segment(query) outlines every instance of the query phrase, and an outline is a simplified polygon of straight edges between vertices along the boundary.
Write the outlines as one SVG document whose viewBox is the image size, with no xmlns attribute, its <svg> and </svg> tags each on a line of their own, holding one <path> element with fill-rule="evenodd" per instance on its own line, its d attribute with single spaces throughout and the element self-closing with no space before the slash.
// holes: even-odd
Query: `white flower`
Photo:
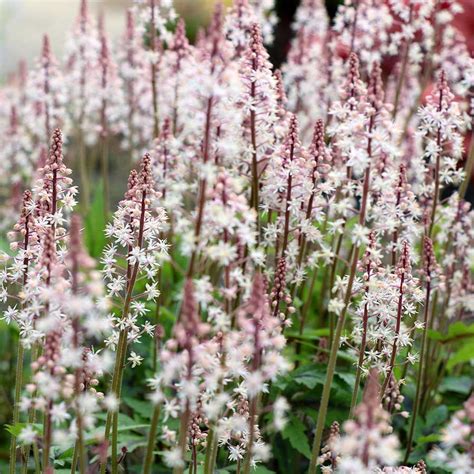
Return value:
<svg viewBox="0 0 474 474">
<path fill-rule="evenodd" d="M 179 467 L 183 467 L 184 465 L 184 460 L 182 459 L 182 455 L 181 451 L 179 447 L 176 447 L 171 449 L 164 452 L 164 461 L 167 466 L 171 468 Z"/>
<path fill-rule="evenodd" d="M 31 425 L 28 425 L 24 428 L 23 428 L 18 436 L 18 439 L 21 443 L 26 444 L 31 444 L 36 440 L 37 434 L 36 432 Z"/>
<path fill-rule="evenodd" d="M 368 228 L 359 224 L 356 224 L 352 230 L 351 237 L 352 243 L 355 245 L 360 246 L 368 244 L 368 238 L 370 231 Z"/>
<path fill-rule="evenodd" d="M 67 410 L 66 406 L 64 402 L 62 402 L 58 404 L 53 406 L 51 410 L 51 415 L 52 421 L 56 423 L 58 425 L 70 418 L 70 416 L 67 412 Z"/>
<path fill-rule="evenodd" d="M 132 368 L 136 368 L 134 367 L 141 365 L 142 360 L 143 362 L 143 357 L 142 357 L 136 353 L 137 352 L 132 351 L 128 359 L 129 363 L 130 361 L 131 363 Z"/>
</svg>

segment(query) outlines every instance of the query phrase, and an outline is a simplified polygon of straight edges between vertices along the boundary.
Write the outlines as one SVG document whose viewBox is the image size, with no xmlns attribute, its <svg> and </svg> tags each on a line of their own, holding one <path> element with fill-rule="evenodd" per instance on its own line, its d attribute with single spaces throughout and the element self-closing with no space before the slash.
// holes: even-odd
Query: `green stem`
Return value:
<svg viewBox="0 0 474 474">
<path fill-rule="evenodd" d="M 48 402 L 48 407 L 44 415 L 43 426 L 43 441 L 42 460 L 42 464 L 43 472 L 49 474 L 48 471 L 50 467 L 50 452 L 52 435 L 51 412 L 52 405 L 52 401 Z"/>
<path fill-rule="evenodd" d="M 15 394 L 13 412 L 13 420 L 12 422 L 14 427 L 19 421 L 19 404 L 21 393 L 22 385 L 22 381 L 24 358 L 24 347 L 21 341 L 20 337 L 18 341 L 17 360 L 16 368 L 15 389 Z M 16 470 L 16 436 L 12 434 L 11 440 L 10 451 L 10 455 L 9 474 L 15 474 Z"/>
<path fill-rule="evenodd" d="M 357 367 L 356 372 L 356 377 L 352 396 L 350 409 L 350 413 L 349 417 L 352 418 L 357 401 L 360 382 L 362 371 L 362 366 L 364 361 L 367 342 L 368 311 L 368 302 L 366 302 L 364 306 L 363 323 L 363 331 L 361 343 L 359 350 L 359 355 Z M 367 284 L 366 291 L 366 298 L 369 291 L 369 287 Z M 370 269 L 369 271 L 369 279 L 370 277 Z"/>
<path fill-rule="evenodd" d="M 182 416 L 181 419 L 179 435 L 179 444 L 178 444 L 181 454 L 183 462 L 183 465 L 179 467 L 175 467 L 173 470 L 173 474 L 184 474 L 184 462 L 188 432 L 188 428 L 190 415 L 189 400 L 188 402 L 185 411 Z"/>
<path fill-rule="evenodd" d="M 252 455 L 253 453 L 253 447 L 255 435 L 255 419 L 257 411 L 257 397 L 253 397 L 251 401 L 250 409 L 249 414 L 249 440 L 246 455 L 244 461 L 243 474 L 249 474 L 250 472 Z"/>
<path fill-rule="evenodd" d="M 121 387 L 127 348 L 127 341 L 128 329 L 126 328 L 120 331 L 115 362 L 111 388 L 112 392 L 116 397 L 119 404 L 120 402 Z M 134 287 L 138 276 L 139 268 L 138 260 L 134 265 L 129 278 L 127 286 L 127 290 L 121 319 L 125 319 L 128 316 L 130 309 Z M 139 248 L 143 248 L 143 243 L 145 222 L 146 200 L 146 191 L 142 191 L 140 221 L 137 240 L 137 244 Z M 109 440 L 110 432 L 115 413 L 109 409 L 107 416 L 104 439 Z M 116 451 L 116 447 L 117 437 L 117 420 L 115 420 L 115 426 L 113 430 L 112 447 L 112 452 Z M 105 474 L 106 470 L 106 462 L 102 462 L 100 466 L 100 474 Z M 117 458 L 112 457 L 112 469 L 117 468 Z"/>
<path fill-rule="evenodd" d="M 212 426 L 209 431 L 208 436 L 206 442 L 207 444 L 206 449 L 204 469 L 204 474 L 213 474 L 214 468 L 214 463 L 215 439 L 215 432 Z"/>
<path fill-rule="evenodd" d="M 87 213 L 90 201 L 90 195 L 89 180 L 87 168 L 86 157 L 86 148 L 84 138 L 84 134 L 81 128 L 79 128 L 79 135 L 78 139 L 79 145 L 79 167 L 81 187 L 81 195 L 82 211 L 85 215 Z"/>
<path fill-rule="evenodd" d="M 464 199 L 471 177 L 473 171 L 474 163 L 474 136 L 471 136 L 470 148 L 465 167 L 465 176 L 464 180 L 459 189 L 459 198 Z"/>
<path fill-rule="evenodd" d="M 407 463 L 411 451 L 416 421 L 421 399 L 422 391 L 421 393 L 422 382 L 424 378 L 424 373 L 426 365 L 425 357 L 425 349 L 428 341 L 429 317 L 429 307 L 431 288 L 430 282 L 428 280 L 426 293 L 424 313 L 424 324 L 422 342 L 420 352 L 420 361 L 418 370 L 415 400 L 408 436 L 407 445 L 404 463 Z"/>
<path fill-rule="evenodd" d="M 104 218 L 106 222 L 108 220 L 109 208 L 110 193 L 109 176 L 109 172 L 108 157 L 109 153 L 108 148 L 108 140 L 107 136 L 102 137 L 101 169 L 103 182 L 103 206 Z"/>
<path fill-rule="evenodd" d="M 31 449 L 31 445 L 25 447 L 23 459 L 24 458 L 22 466 L 22 474 L 26 474 L 28 471 L 28 466 Z M 33 444 L 33 449 L 35 464 L 35 473 L 39 474 L 40 471 L 39 466 L 40 466 L 39 459 L 39 454 L 38 447 L 36 443 Z M 39 348 L 38 343 L 35 343 L 32 348 L 31 355 L 31 361 L 37 360 L 39 353 Z M 28 414 L 28 424 L 30 425 L 35 422 L 36 414 L 35 409 L 30 408 Z"/>
<path fill-rule="evenodd" d="M 111 458 L 112 474 L 118 474 L 118 455 L 117 446 L 118 424 L 118 411 L 113 413 L 112 424 L 112 435 Z"/>
<path fill-rule="evenodd" d="M 156 445 L 156 437 L 158 425 L 160 414 L 160 404 L 155 405 L 152 417 L 148 439 L 147 449 L 145 459 L 143 470 L 143 474 L 151 474 L 152 464 L 153 466 L 155 443 Z"/>
<path fill-rule="evenodd" d="M 348 308 L 351 300 L 352 290 L 356 272 L 359 253 L 359 246 L 354 249 L 352 264 L 345 297 L 344 307 L 338 320 L 335 331 L 330 353 L 327 370 L 325 383 L 323 389 L 317 421 L 315 436 L 313 444 L 311 460 L 308 472 L 310 474 L 316 474 L 317 460 L 319 455 L 328 407 L 330 393 L 334 375 L 341 336 L 344 326 Z"/>
<path fill-rule="evenodd" d="M 301 336 L 303 335 L 308 313 L 312 302 L 314 289 L 317 280 L 318 272 L 317 268 L 313 273 L 308 291 L 304 305 L 301 314 L 301 321 L 299 329 L 299 335 Z M 301 339 L 296 339 L 295 355 L 299 355 L 301 351 Z M 300 361 L 296 360 L 296 369 L 298 366 Z"/>
</svg>

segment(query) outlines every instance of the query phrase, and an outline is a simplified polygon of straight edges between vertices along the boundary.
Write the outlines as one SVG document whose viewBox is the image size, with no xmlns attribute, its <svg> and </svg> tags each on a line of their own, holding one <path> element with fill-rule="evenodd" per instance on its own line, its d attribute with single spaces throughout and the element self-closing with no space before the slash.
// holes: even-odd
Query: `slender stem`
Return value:
<svg viewBox="0 0 474 474">
<path fill-rule="evenodd" d="M 437 154 L 435 168 L 435 186 L 433 199 L 433 203 L 430 222 L 429 231 L 429 235 L 431 238 L 433 230 L 436 214 L 437 207 L 439 198 L 439 192 L 440 184 L 439 180 L 440 164 L 440 153 L 438 152 Z M 440 135 L 440 131 L 438 131 L 438 135 Z"/>
<path fill-rule="evenodd" d="M 118 425 L 118 411 L 113 413 L 112 424 L 112 439 L 111 454 L 111 458 L 112 474 L 118 474 L 118 452 L 117 447 Z"/>
<path fill-rule="evenodd" d="M 204 468 L 204 474 L 213 474 L 214 472 L 218 450 L 218 438 L 216 435 L 216 429 L 215 425 L 211 425 L 208 433 L 206 450 Z M 225 373 L 226 365 L 226 354 L 224 344 L 224 338 L 222 338 L 220 344 L 220 351 L 221 353 L 220 364 L 222 372 Z M 222 377 L 219 380 L 218 390 L 217 392 L 218 394 L 222 393 L 224 386 L 224 381 Z M 230 281 L 226 279 L 226 287 L 230 287 Z M 230 300 L 227 308 L 230 312 Z"/>
<path fill-rule="evenodd" d="M 18 343 L 16 370 L 15 387 L 15 394 L 13 412 L 13 425 L 16 425 L 19 421 L 19 405 L 23 380 L 24 351 L 24 347 L 21 341 L 21 337 L 19 334 Z M 25 229 L 24 244 L 25 256 L 23 260 L 23 286 L 24 288 L 28 280 L 28 272 L 29 260 L 27 250 L 28 250 L 30 233 L 29 224 L 30 215 L 27 215 L 25 219 L 25 224 L 24 231 Z M 16 436 L 12 434 L 10 450 L 10 458 L 9 473 L 14 474 L 16 470 Z"/>
<path fill-rule="evenodd" d="M 153 411 L 148 439 L 147 448 L 146 452 L 144 465 L 143 470 L 143 474 L 151 474 L 152 464 L 153 466 L 155 443 L 156 445 L 156 437 L 161 408 L 159 404 L 156 404 Z"/>
<path fill-rule="evenodd" d="M 257 134 L 256 113 L 253 107 L 250 112 L 250 128 L 252 151 L 252 181 L 251 202 L 251 206 L 256 210 L 256 214 L 257 243 L 259 240 L 260 229 L 259 216 L 259 184 L 258 167 L 257 144 Z M 252 81 L 251 84 L 250 96 L 255 102 L 256 96 L 256 81 Z M 255 56 L 252 61 L 252 68 L 255 72 L 257 69 L 257 61 Z"/>
<path fill-rule="evenodd" d="M 325 382 L 323 389 L 317 420 L 315 436 L 313 444 L 310 464 L 308 474 L 316 474 L 317 462 L 321 447 L 322 437 L 326 419 L 330 393 L 334 375 L 342 332 L 344 327 L 348 309 L 352 298 L 352 289 L 356 274 L 360 249 L 359 245 L 353 245 L 350 253 L 352 256 L 352 261 L 344 301 L 344 306 L 338 319 L 332 341 Z M 359 225 L 365 224 L 365 218 L 370 187 L 370 165 L 365 169 L 361 206 L 359 216 Z M 371 140 L 369 139 L 368 150 L 371 157 Z"/>
<path fill-rule="evenodd" d="M 214 456 L 213 456 L 215 448 L 215 432 L 214 427 L 210 427 L 206 442 L 207 445 L 206 448 L 204 467 L 204 474 L 213 474 L 214 466 Z"/>
<path fill-rule="evenodd" d="M 342 333 L 344 326 L 348 308 L 351 300 L 353 283 L 355 278 L 359 253 L 359 247 L 354 247 L 353 258 L 345 298 L 344 307 L 340 315 L 336 326 L 332 343 L 330 353 L 326 375 L 326 379 L 324 385 L 317 420 L 315 436 L 313 444 L 311 459 L 308 474 L 316 474 L 317 462 L 321 446 L 322 438 L 327 412 L 331 388 L 334 375 L 337 357 Z"/>
<path fill-rule="evenodd" d="M 402 63 L 402 65 L 398 82 L 396 92 L 392 114 L 392 117 L 395 118 L 398 112 L 399 102 L 405 79 L 408 62 L 410 45 L 410 41 L 407 39 L 405 42 Z M 413 8 L 410 4 L 410 10 L 409 15 L 408 24 L 411 24 L 412 20 L 412 14 Z"/>
<path fill-rule="evenodd" d="M 44 417 L 43 426 L 43 441 L 42 464 L 43 472 L 48 473 L 48 469 L 50 468 L 50 452 L 52 435 L 51 412 L 53 401 L 49 401 Z"/>
<path fill-rule="evenodd" d="M 417 416 L 420 405 L 422 393 L 421 391 L 422 381 L 424 378 L 424 373 L 426 365 L 426 358 L 425 351 L 428 338 L 429 320 L 429 306 L 431 290 L 431 285 L 428 280 L 427 284 L 424 313 L 424 324 L 421 348 L 420 351 L 420 361 L 418 369 L 417 381 L 415 399 L 408 436 L 407 445 L 404 463 L 407 463 L 412 447 L 414 431 L 415 429 Z"/>
<path fill-rule="evenodd" d="M 206 201 L 206 197 L 207 179 L 200 179 L 199 194 L 198 200 L 199 200 L 197 217 L 195 227 L 195 245 L 197 245 L 201 231 L 205 205 Z M 213 98 L 212 95 L 208 100 L 206 114 L 206 123 L 204 136 L 203 157 L 203 162 L 207 163 L 209 159 L 210 147 L 210 139 L 212 118 Z M 193 274 L 198 252 L 196 248 L 192 252 L 187 273 L 188 278 L 191 278 Z"/>
<path fill-rule="evenodd" d="M 12 422 L 14 427 L 19 421 L 19 403 L 21 394 L 23 373 L 24 353 L 24 347 L 21 341 L 21 338 L 19 337 L 17 353 L 16 375 L 15 382 L 15 394 L 13 412 L 13 418 Z M 12 434 L 10 449 L 10 457 L 9 474 L 15 474 L 16 470 L 16 436 Z"/>
<path fill-rule="evenodd" d="M 154 138 L 158 137 L 159 133 L 159 109 L 158 102 L 157 77 L 157 66 L 155 62 L 155 56 L 151 63 L 151 75 L 152 97 L 153 112 L 154 134 Z M 151 0 L 151 44 L 151 48 L 154 54 L 153 57 L 157 53 L 156 22 L 156 9 L 155 0 Z"/>
<path fill-rule="evenodd" d="M 120 399 L 121 387 L 127 349 L 127 343 L 128 329 L 125 328 L 120 331 L 111 386 L 111 391 L 116 397 L 119 403 Z M 121 318 L 124 319 L 128 316 L 130 309 L 134 287 L 137 280 L 139 269 L 139 262 L 137 261 L 133 266 L 129 275 L 129 269 L 126 271 L 129 276 L 126 295 Z M 137 241 L 137 246 L 142 249 L 143 243 L 145 225 L 146 197 L 146 192 L 142 191 L 140 220 Z M 107 416 L 104 439 L 108 440 L 110 435 L 110 431 L 113 426 L 115 412 L 109 410 Z M 116 444 L 118 435 L 117 429 L 112 429 L 112 445 Z M 106 463 L 102 462 L 100 468 L 100 473 L 105 474 L 106 470 Z M 117 458 L 112 458 L 112 466 L 117 464 Z M 111 449 L 114 450 L 114 445 Z"/>
<path fill-rule="evenodd" d="M 90 196 L 89 179 L 87 170 L 86 155 L 86 147 L 84 139 L 84 133 L 81 127 L 79 126 L 78 134 L 79 154 L 79 169 L 81 186 L 81 190 L 82 212 L 86 214 L 89 206 L 90 200 Z"/>
<path fill-rule="evenodd" d="M 441 155 L 440 148 L 441 150 L 441 127 L 438 127 L 436 140 L 437 146 L 436 160 L 434 174 L 435 187 L 434 191 L 433 202 L 429 230 L 429 237 L 431 237 L 433 231 L 436 214 L 437 207 L 439 199 L 440 183 L 440 177 Z M 441 88 L 439 94 L 438 112 L 442 112 L 443 94 L 443 89 Z"/>
<path fill-rule="evenodd" d="M 349 417 L 352 418 L 357 401 L 358 393 L 362 371 L 362 367 L 364 360 L 365 356 L 365 352 L 367 341 L 368 314 L 368 302 L 364 303 L 363 321 L 362 338 L 359 350 L 359 355 L 358 362 L 356 370 L 356 378 L 355 382 L 352 396 L 350 409 L 350 413 Z M 367 283 L 365 294 L 366 298 L 368 297 L 369 287 Z M 370 268 L 368 272 L 370 280 Z"/>
<path fill-rule="evenodd" d="M 289 229 L 290 221 L 290 216 L 291 214 L 290 209 L 292 198 L 292 178 L 291 171 L 289 171 L 287 182 L 287 188 L 285 210 L 284 233 L 281 254 L 282 257 L 285 257 L 286 252 L 289 239 L 289 235 L 290 231 Z M 290 151 L 290 162 L 293 161 L 294 149 L 294 144 L 292 143 Z"/>
<path fill-rule="evenodd" d="M 301 336 L 303 335 L 308 313 L 311 305 L 314 289 L 317 279 L 318 275 L 318 271 L 316 269 L 313 273 L 305 302 L 301 314 L 301 321 L 299 329 L 299 335 Z M 296 355 L 299 355 L 301 351 L 301 340 L 297 340 L 296 345 L 295 351 Z M 299 361 L 296 361 L 296 367 L 299 365 Z"/>
<path fill-rule="evenodd" d="M 249 438 L 246 455 L 244 461 L 243 474 L 249 474 L 250 472 L 252 455 L 253 453 L 253 446 L 255 438 L 255 419 L 257 411 L 257 397 L 253 397 L 251 401 L 249 413 Z"/>
<path fill-rule="evenodd" d="M 101 168 L 103 184 L 103 206 L 104 218 L 106 222 L 108 220 L 109 208 L 110 194 L 109 175 L 108 154 L 109 156 L 108 145 L 108 136 L 102 137 L 101 150 Z"/>
<path fill-rule="evenodd" d="M 23 456 L 22 474 L 26 474 L 28 471 L 28 466 L 30 455 L 31 450 L 31 446 L 27 445 L 24 451 Z M 36 443 L 34 443 L 33 448 L 36 470 L 39 474 L 39 458 L 38 447 Z M 35 409 L 30 408 L 28 412 L 28 424 L 30 425 L 35 422 L 36 414 Z M 34 343 L 31 353 L 31 360 L 35 360 L 38 358 L 39 350 L 38 343 Z"/>
<path fill-rule="evenodd" d="M 358 16 L 359 12 L 359 6 L 360 0 L 355 1 L 355 9 L 354 20 L 352 25 L 351 36 L 350 51 L 353 52 L 354 50 L 356 33 L 357 29 Z"/>
<path fill-rule="evenodd" d="M 183 474 L 184 470 L 184 460 L 186 448 L 188 432 L 188 428 L 190 416 L 189 400 L 186 405 L 186 409 L 181 418 L 179 438 L 179 444 L 178 444 L 181 454 L 183 461 L 183 465 L 179 467 L 175 467 L 172 474 Z"/>
<path fill-rule="evenodd" d="M 397 310 L 397 314 L 395 331 L 395 335 L 393 343 L 392 348 L 389 364 L 389 369 L 387 374 L 383 385 L 381 390 L 382 398 L 386 390 L 392 374 L 394 368 L 397 352 L 397 344 L 401 326 L 402 313 L 403 307 L 404 286 L 405 276 L 405 272 L 403 272 L 400 277 L 399 294 Z"/>
<path fill-rule="evenodd" d="M 464 199 L 466 193 L 471 179 L 474 165 L 474 136 L 471 134 L 471 139 L 469 151 L 467 159 L 465 166 L 465 176 L 464 180 L 459 189 L 459 198 Z"/>
</svg>

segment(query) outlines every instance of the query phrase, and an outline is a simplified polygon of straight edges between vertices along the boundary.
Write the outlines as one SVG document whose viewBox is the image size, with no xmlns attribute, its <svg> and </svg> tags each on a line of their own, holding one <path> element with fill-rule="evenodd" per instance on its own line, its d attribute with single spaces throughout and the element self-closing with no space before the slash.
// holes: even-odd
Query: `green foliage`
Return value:
<svg viewBox="0 0 474 474">
<path fill-rule="evenodd" d="M 106 220 L 104 214 L 104 199 L 103 184 L 101 180 L 97 186 L 96 186 L 91 206 L 84 220 L 84 224 L 85 228 L 84 232 L 85 244 L 90 255 L 95 258 L 99 258 L 107 242 L 104 230 L 106 226 Z"/>
<path fill-rule="evenodd" d="M 450 370 L 458 364 L 466 362 L 474 361 L 474 345 L 471 340 L 471 342 L 467 342 L 460 347 L 449 359 L 447 365 L 448 370 Z"/>
<path fill-rule="evenodd" d="M 285 427 L 282 432 L 282 438 L 289 441 L 290 445 L 297 451 L 302 454 L 308 459 L 312 458 L 311 457 L 311 452 L 307 436 L 305 432 L 306 430 L 304 423 L 300 419 L 293 415 L 291 415 L 290 419 Z"/>
<path fill-rule="evenodd" d="M 469 340 L 474 338 L 474 324 L 467 325 L 462 322 L 458 321 L 450 325 L 447 334 L 442 334 L 441 332 L 433 330 L 429 330 L 428 334 L 431 339 L 439 342 L 445 344 L 458 341 L 467 339 Z"/>
</svg>

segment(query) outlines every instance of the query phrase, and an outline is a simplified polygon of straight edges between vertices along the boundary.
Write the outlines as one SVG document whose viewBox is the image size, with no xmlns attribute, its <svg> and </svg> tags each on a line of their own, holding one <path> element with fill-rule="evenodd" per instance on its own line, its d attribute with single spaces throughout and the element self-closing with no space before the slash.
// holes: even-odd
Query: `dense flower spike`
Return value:
<svg viewBox="0 0 474 474">
<path fill-rule="evenodd" d="M 57 61 L 52 53 L 49 38 L 46 34 L 43 39 L 43 45 L 41 55 L 38 61 L 37 68 L 29 73 L 25 93 L 30 109 L 25 111 L 26 117 L 28 117 L 28 126 L 33 137 L 34 143 L 39 149 L 46 146 L 53 130 L 58 127 L 63 127 L 66 113 L 65 109 L 66 99 L 65 83 Z"/>
<path fill-rule="evenodd" d="M 56 467 L 74 472 L 213 473 L 223 470 L 248 474 L 258 465 L 273 472 L 407 473 L 472 472 L 472 397 L 466 402 L 472 373 L 474 213 L 466 199 L 474 161 L 472 133 L 473 61 L 458 26 L 463 18 L 456 0 L 346 0 L 331 19 L 322 0 L 300 0 L 292 24 L 292 40 L 283 45 L 276 25 L 275 0 L 235 0 L 229 8 L 217 1 L 208 26 L 191 39 L 186 36 L 196 24 L 179 16 L 172 0 L 136 0 L 125 16 L 124 31 L 116 45 L 108 36 L 105 17 L 93 19 L 84 0 L 66 45 L 64 61 L 56 61 L 46 35 L 39 60 L 29 73 L 24 66 L 0 87 L 0 229 L 8 235 L 10 248 L 0 235 L 0 300 L 5 347 L 1 367 L 12 367 L 11 348 L 16 347 L 16 371 L 0 394 L 4 416 L 12 406 L 9 474 L 32 471 L 50 474 Z M 273 50 L 289 51 L 280 70 L 271 62 Z M 70 179 L 77 174 L 81 181 L 77 188 Z M 125 172 L 129 182 L 118 183 Z"/>
<path fill-rule="evenodd" d="M 438 447 L 432 450 L 430 457 L 434 462 L 436 466 L 442 465 L 447 468 L 450 472 L 464 474 L 472 471 L 474 464 L 472 453 L 473 425 L 474 415 L 474 398 L 472 394 L 464 404 L 463 408 L 455 413 L 450 420 L 447 426 L 441 431 L 441 444 L 442 448 Z"/>
<path fill-rule="evenodd" d="M 397 438 L 392 432 L 389 415 L 383 408 L 380 401 L 380 387 L 378 381 L 378 374 L 376 370 L 372 370 L 369 375 L 362 402 L 355 410 L 355 419 L 346 421 L 343 426 L 344 433 L 336 443 L 336 450 L 339 454 L 340 458 L 335 472 L 347 473 L 374 472 L 376 467 L 396 464 L 399 456 L 398 451 L 399 442 Z"/>
</svg>

